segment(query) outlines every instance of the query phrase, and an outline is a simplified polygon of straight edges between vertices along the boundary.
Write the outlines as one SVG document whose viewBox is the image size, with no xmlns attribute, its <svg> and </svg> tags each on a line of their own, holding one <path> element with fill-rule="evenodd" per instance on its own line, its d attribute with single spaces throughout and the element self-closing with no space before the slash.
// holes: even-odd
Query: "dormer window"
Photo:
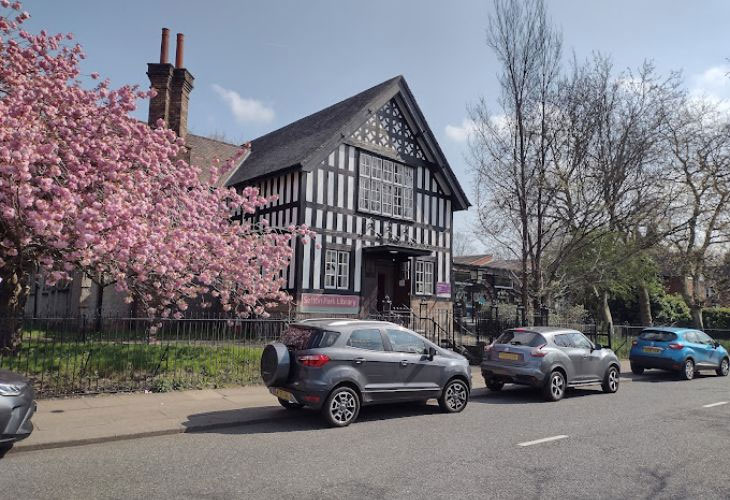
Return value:
<svg viewBox="0 0 730 500">
<path fill-rule="evenodd" d="M 408 219 L 413 219 L 413 168 L 407 166 L 400 163 L 366 154 L 360 152 L 359 177 L 359 207 L 360 211 L 382 215 L 395 218 Z"/>
</svg>

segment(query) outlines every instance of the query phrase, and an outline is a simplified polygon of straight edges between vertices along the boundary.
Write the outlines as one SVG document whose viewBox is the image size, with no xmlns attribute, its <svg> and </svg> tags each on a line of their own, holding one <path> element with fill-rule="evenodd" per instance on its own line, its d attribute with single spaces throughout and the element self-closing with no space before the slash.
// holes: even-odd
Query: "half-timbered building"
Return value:
<svg viewBox="0 0 730 500">
<path fill-rule="evenodd" d="M 253 215 L 257 219 L 266 218 L 272 226 L 285 227 L 291 224 L 306 224 L 316 233 L 316 242 L 294 244 L 294 258 L 285 275 L 288 290 L 293 295 L 298 313 L 365 315 L 393 308 L 408 308 L 423 313 L 452 308 L 452 232 L 454 212 L 468 208 L 469 202 L 417 104 L 404 78 L 398 76 L 252 141 L 250 153 L 226 182 L 234 187 L 256 186 L 264 196 L 278 195 L 277 202 Z"/>
</svg>

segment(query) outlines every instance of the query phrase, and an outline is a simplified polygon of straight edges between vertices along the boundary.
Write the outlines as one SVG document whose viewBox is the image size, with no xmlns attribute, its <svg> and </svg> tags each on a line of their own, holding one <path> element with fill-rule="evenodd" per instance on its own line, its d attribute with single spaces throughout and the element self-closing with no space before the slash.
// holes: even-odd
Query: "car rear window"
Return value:
<svg viewBox="0 0 730 500">
<path fill-rule="evenodd" d="M 643 340 L 652 341 L 668 342 L 673 341 L 677 339 L 677 335 L 671 332 L 648 330 L 646 330 L 641 333 L 639 338 Z"/>
<path fill-rule="evenodd" d="M 540 334 L 533 332 L 521 330 L 509 330 L 505 332 L 497 339 L 496 343 L 499 344 L 520 345 L 533 347 L 537 347 L 546 343 L 545 339 Z"/>
<path fill-rule="evenodd" d="M 293 325 L 283 332 L 280 338 L 280 342 L 295 350 L 299 350 L 328 347 L 334 344 L 339 336 L 338 332 Z"/>
</svg>

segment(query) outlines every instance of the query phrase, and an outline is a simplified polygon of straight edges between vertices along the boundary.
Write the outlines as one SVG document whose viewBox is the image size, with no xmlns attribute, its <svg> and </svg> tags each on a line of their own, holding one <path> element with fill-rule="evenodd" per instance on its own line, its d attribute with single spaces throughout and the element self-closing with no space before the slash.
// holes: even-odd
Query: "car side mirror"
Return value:
<svg viewBox="0 0 730 500">
<path fill-rule="evenodd" d="M 720 343 L 717 341 L 713 341 L 714 348 L 716 348 L 720 347 Z"/>
<path fill-rule="evenodd" d="M 433 347 L 428 347 L 426 350 L 427 359 L 430 361 L 432 361 L 437 353 L 437 350 Z"/>
<path fill-rule="evenodd" d="M 602 348 L 604 347 L 599 344 L 594 344 L 592 351 L 593 350 L 599 350 L 604 349 Z"/>
</svg>

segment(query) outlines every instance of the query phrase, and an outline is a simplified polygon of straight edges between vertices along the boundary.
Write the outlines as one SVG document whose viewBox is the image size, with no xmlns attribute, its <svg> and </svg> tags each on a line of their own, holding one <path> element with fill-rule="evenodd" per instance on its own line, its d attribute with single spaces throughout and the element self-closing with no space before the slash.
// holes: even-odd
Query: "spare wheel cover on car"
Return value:
<svg viewBox="0 0 730 500">
<path fill-rule="evenodd" d="M 289 375 L 290 367 L 290 355 L 287 347 L 281 343 L 273 343 L 267 345 L 264 349 L 261 359 L 261 376 L 264 382 L 268 386 L 272 386 L 285 383 Z"/>
</svg>

